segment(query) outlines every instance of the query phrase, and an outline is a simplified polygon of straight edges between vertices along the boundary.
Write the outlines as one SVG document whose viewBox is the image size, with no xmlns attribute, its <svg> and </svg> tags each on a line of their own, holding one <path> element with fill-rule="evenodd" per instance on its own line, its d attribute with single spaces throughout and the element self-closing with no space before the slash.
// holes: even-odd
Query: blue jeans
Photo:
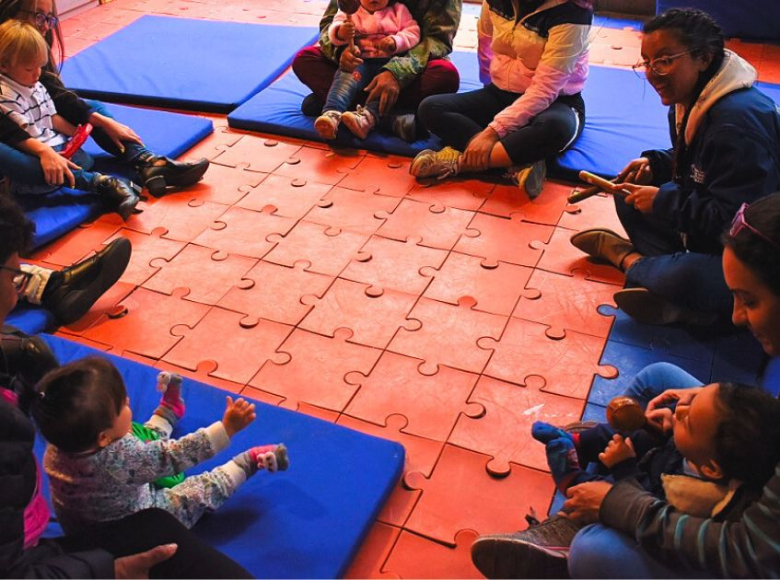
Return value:
<svg viewBox="0 0 780 580">
<path fill-rule="evenodd" d="M 694 572 L 686 569 L 669 567 L 651 556 L 636 543 L 632 537 L 599 524 L 587 526 L 578 532 L 571 546 L 569 554 L 569 572 L 572 578 L 705 578 L 712 577 L 704 572 Z"/>
<path fill-rule="evenodd" d="M 706 578 L 708 575 L 668 567 L 651 556 L 631 537 L 618 531 L 596 523 L 585 527 L 576 534 L 571 546 L 569 556 L 569 571 L 572 578 Z M 624 393 L 638 400 L 643 407 L 652 399 L 666 390 L 701 386 L 702 382 L 673 364 L 662 362 L 649 365 L 636 375 Z"/>
<path fill-rule="evenodd" d="M 0 143 L 0 174 L 10 177 L 13 182 L 26 186 L 43 187 L 48 186 L 38 157 L 21 151 L 3 143 Z M 95 128 L 91 135 L 100 147 L 124 163 L 132 163 L 142 155 L 150 151 L 137 143 L 124 142 L 125 149 L 122 153 L 102 129 Z M 101 102 L 90 102 L 94 111 L 98 112 L 108 117 L 113 117 Z M 90 169 L 91 164 L 85 168 Z"/>
<path fill-rule="evenodd" d="M 382 71 L 382 67 L 390 60 L 382 58 L 367 59 L 351 73 L 339 69 L 335 74 L 322 112 L 332 110 L 344 113 L 350 109 L 357 96 L 371 81 L 378 74 Z M 366 103 L 365 108 L 369 110 L 377 121 L 379 120 L 379 100 L 375 100 Z"/>
<path fill-rule="evenodd" d="M 484 88 L 464 93 L 433 95 L 426 98 L 418 108 L 418 118 L 429 131 L 440 137 L 445 144 L 463 152 L 469 141 L 477 134 L 484 130 L 497 114 L 515 102 L 520 95 L 502 90 L 491 84 Z M 561 96 L 545 110 L 532 119 L 529 124 L 504 136 L 500 140 L 513 164 L 524 165 L 555 156 L 571 144 L 581 133 L 584 123 L 584 104 L 581 95 Z"/>
<path fill-rule="evenodd" d="M 695 311 L 716 312 L 727 319 L 732 311 L 733 298 L 723 275 L 720 255 L 693 252 L 686 251 L 679 233 L 656 218 L 644 214 L 627 205 L 621 197 L 615 195 L 615 203 L 618 216 L 636 250 L 645 257 L 633 264 L 626 273 L 626 287 L 642 287 L 674 303 Z"/>
</svg>

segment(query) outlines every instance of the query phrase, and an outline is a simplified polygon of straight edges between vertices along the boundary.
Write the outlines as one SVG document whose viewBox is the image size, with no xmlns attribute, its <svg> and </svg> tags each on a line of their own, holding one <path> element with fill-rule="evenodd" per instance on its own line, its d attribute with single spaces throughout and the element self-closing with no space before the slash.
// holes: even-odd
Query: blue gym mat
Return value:
<svg viewBox="0 0 780 580">
<path fill-rule="evenodd" d="M 257 578 L 337 578 L 343 575 L 401 474 L 406 454 L 400 444 L 370 436 L 299 413 L 257 402 L 257 420 L 234 438 L 231 447 L 212 460 L 193 469 L 192 473 L 213 468 L 227 461 L 235 454 L 253 445 L 283 441 L 288 447 L 291 465 L 288 471 L 271 474 L 261 472 L 253 477 L 215 513 L 206 515 L 193 529 L 198 535 L 245 567 Z M 222 418 L 226 392 L 185 378 L 183 390 L 188 410 L 173 435 L 188 433 Z M 126 383 L 135 418 L 142 421 L 152 413 L 161 398 L 155 387 L 158 370 L 140 363 L 106 354 L 117 365 Z M 62 363 L 101 352 L 59 337 L 44 336 Z M 42 457 L 43 445 L 39 440 L 36 452 Z M 58 534 L 57 526 L 50 526 L 51 535 Z"/>
<path fill-rule="evenodd" d="M 54 315 L 49 311 L 43 308 L 33 306 L 25 302 L 21 302 L 6 319 L 6 324 L 14 327 L 28 334 L 33 335 L 38 334 L 57 325 Z"/>
<path fill-rule="evenodd" d="M 229 112 L 267 86 L 288 66 L 299 49 L 316 41 L 318 34 L 317 28 L 265 25 L 145 15 L 117 32 L 70 58 L 64 64 L 62 74 L 66 86 L 85 96 L 109 101 L 224 113 Z"/>
<path fill-rule="evenodd" d="M 310 140 L 322 141 L 314 128 L 314 117 L 303 116 L 300 109 L 303 98 L 312 92 L 290 72 L 228 115 L 228 122 L 230 127 L 243 130 L 264 132 Z M 366 149 L 401 155 L 412 156 L 424 149 L 441 149 L 443 145 L 439 139 L 435 136 L 412 143 L 408 143 L 399 138 L 377 131 L 371 132 L 366 140 L 356 139 L 345 127 L 341 126 L 335 143 L 343 146 Z M 483 87 L 478 78 L 477 54 L 473 52 L 456 51 L 451 54 L 451 58 L 461 74 L 459 92 L 471 91 Z"/>
</svg>

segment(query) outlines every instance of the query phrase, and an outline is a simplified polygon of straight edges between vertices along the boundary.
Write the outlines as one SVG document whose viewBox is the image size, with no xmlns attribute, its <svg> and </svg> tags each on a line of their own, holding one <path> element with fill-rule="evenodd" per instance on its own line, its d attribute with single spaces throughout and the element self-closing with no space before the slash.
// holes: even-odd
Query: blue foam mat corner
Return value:
<svg viewBox="0 0 780 580">
<path fill-rule="evenodd" d="M 319 31 L 313 27 L 256 24 L 146 15 L 69 59 L 64 64 L 62 74 L 66 85 L 81 95 L 108 101 L 227 113 L 263 89 L 288 67 L 298 50 L 316 41 Z"/>
<path fill-rule="evenodd" d="M 230 449 L 195 469 L 192 473 L 214 467 L 230 459 L 233 454 L 257 444 L 285 442 L 291 455 L 289 471 L 270 474 L 261 472 L 253 477 L 215 513 L 206 515 L 194 528 L 197 534 L 240 563 L 258 578 L 333 578 L 342 577 L 400 476 L 404 465 L 405 450 L 400 444 L 368 435 L 306 415 L 257 402 L 257 420 L 234 438 Z M 126 383 L 135 416 L 140 420 L 150 415 L 158 403 L 160 396 L 155 387 L 158 369 L 136 362 L 103 353 L 59 337 L 44 336 L 62 363 L 93 354 L 109 357 L 118 367 Z M 187 403 L 187 413 L 174 431 L 174 435 L 190 432 L 221 418 L 226 392 L 186 378 L 182 391 Z"/>
</svg>

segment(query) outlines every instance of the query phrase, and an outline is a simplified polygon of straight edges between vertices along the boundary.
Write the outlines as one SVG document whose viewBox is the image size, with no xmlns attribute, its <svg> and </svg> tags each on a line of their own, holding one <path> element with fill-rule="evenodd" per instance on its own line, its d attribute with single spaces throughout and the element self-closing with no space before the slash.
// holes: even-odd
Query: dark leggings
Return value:
<svg viewBox="0 0 780 580">
<path fill-rule="evenodd" d="M 112 554 L 116 558 L 141 553 L 160 545 L 176 543 L 178 548 L 174 556 L 151 569 L 151 577 L 168 578 L 248 578 L 252 577 L 243 567 L 201 540 L 169 513 L 158 509 L 148 509 L 113 522 L 106 523 L 82 532 L 55 540 L 67 553 L 85 551 L 101 548 Z"/>
<path fill-rule="evenodd" d="M 429 131 L 439 136 L 444 143 L 462 152 L 473 137 L 487 127 L 494 117 L 517 100 L 521 95 L 502 90 L 491 84 L 482 89 L 465 93 L 436 95 L 425 98 L 418 110 L 418 118 Z M 514 164 L 523 165 L 556 155 L 574 141 L 581 132 L 584 124 L 584 108 L 580 96 L 560 97 L 547 109 L 532 119 L 529 124 L 504 136 L 500 141 Z"/>
</svg>

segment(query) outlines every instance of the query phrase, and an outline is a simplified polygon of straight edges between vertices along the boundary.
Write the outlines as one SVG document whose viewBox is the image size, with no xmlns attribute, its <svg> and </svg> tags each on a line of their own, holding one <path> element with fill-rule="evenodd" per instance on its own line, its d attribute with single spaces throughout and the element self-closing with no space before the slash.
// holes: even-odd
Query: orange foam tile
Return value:
<svg viewBox="0 0 780 580">
<path fill-rule="evenodd" d="M 398 578 L 399 576 L 391 574 L 384 574 L 381 569 L 391 552 L 401 532 L 400 528 L 388 525 L 377 521 L 372 527 L 358 552 L 344 576 L 347 579 L 376 578 Z"/>
<path fill-rule="evenodd" d="M 349 149 L 327 150 L 305 146 L 300 149 L 289 159 L 274 171 L 276 175 L 316 182 L 321 184 L 334 185 L 343 180 L 347 172 L 355 168 L 362 161 L 363 156 L 359 151 Z"/>
<path fill-rule="evenodd" d="M 422 495 L 404 528 L 448 545 L 456 545 L 456 534 L 462 530 L 472 530 L 478 534 L 498 533 L 515 531 L 522 527 L 523 515 L 533 509 L 538 513 L 546 513 L 551 501 L 554 484 L 549 474 L 512 464 L 511 472 L 506 478 L 496 478 L 489 475 L 486 469 L 490 457 L 447 444 L 431 476 L 427 478 L 418 473 L 408 473 L 403 480 L 411 489 L 422 489 Z"/>
<path fill-rule="evenodd" d="M 216 163 L 233 167 L 241 167 L 254 171 L 270 173 L 296 154 L 300 150 L 301 146 L 253 135 L 244 134 L 237 142 L 227 148 L 212 160 Z"/>
<path fill-rule="evenodd" d="M 215 164 L 211 164 L 207 172 L 201 181 L 187 189 L 188 193 L 195 199 L 227 205 L 234 205 L 245 196 L 251 188 L 255 187 L 265 178 L 265 174 Z"/>
<path fill-rule="evenodd" d="M 403 432 L 433 440 L 445 442 L 461 413 L 477 418 L 485 412 L 480 404 L 469 404 L 468 400 L 478 379 L 477 375 L 439 365 L 438 372 L 432 375 L 422 375 L 418 369 L 422 361 L 386 351 L 367 377 L 352 372 L 347 379 L 361 386 L 345 410 L 345 414 L 381 425 L 388 421 L 390 416 L 400 416 L 404 418 Z"/>
<path fill-rule="evenodd" d="M 38 250 L 31 257 L 52 264 L 64 267 L 70 266 L 102 249 L 103 243 L 113 236 L 119 229 L 118 224 L 96 222 L 75 229 Z"/>
<path fill-rule="evenodd" d="M 323 202 L 324 197 L 330 190 L 332 186 L 300 178 L 292 178 L 274 174 L 270 174 L 263 182 L 247 192 L 246 196 L 235 205 L 239 207 L 251 210 L 260 211 L 269 206 L 275 208 L 274 215 L 298 220 L 302 218 L 314 207 L 322 203 L 327 204 L 331 202 Z"/>
<path fill-rule="evenodd" d="M 311 222 L 330 226 L 337 229 L 369 235 L 375 233 L 379 227 L 383 224 L 386 213 L 391 213 L 399 204 L 400 200 L 364 191 L 358 191 L 336 186 L 324 198 L 330 205 L 314 207 L 307 215 L 305 219 Z"/>
<path fill-rule="evenodd" d="M 471 544 L 477 539 L 477 534 L 470 530 L 459 531 L 455 539 L 456 547 L 452 548 L 403 530 L 398 538 L 382 570 L 386 574 L 392 574 L 402 578 L 455 578 L 462 579 L 471 578 L 478 579 L 483 577 L 473 564 L 471 558 Z"/>
<path fill-rule="evenodd" d="M 482 208 L 496 185 L 482 180 L 474 179 L 456 178 L 439 181 L 433 181 L 422 183 L 417 183 L 407 194 L 408 199 L 442 207 L 454 208 L 469 211 L 476 211 Z"/>
<path fill-rule="evenodd" d="M 377 235 L 400 241 L 407 241 L 414 240 L 424 246 L 448 250 L 453 248 L 461 236 L 465 233 L 474 215 L 474 212 L 440 206 L 432 206 L 414 201 L 404 199 L 391 213 L 380 214 L 387 219 L 377 231 Z"/>
<path fill-rule="evenodd" d="M 369 191 L 378 193 L 384 196 L 397 197 L 404 197 L 414 186 L 416 182 L 414 177 L 409 174 L 410 159 L 396 156 L 380 156 L 373 154 L 367 154 L 357 166 L 347 174 L 338 184 L 342 187 L 359 191 Z"/>
<path fill-rule="evenodd" d="M 126 229 L 120 229 L 112 239 L 122 236 L 129 239 L 132 245 L 132 254 L 127 268 L 119 281 L 134 285 L 141 285 L 160 269 L 151 265 L 152 260 L 159 259 L 170 261 L 186 246 L 185 242 L 166 239 L 158 235 L 149 235 Z M 156 230 L 159 235 L 161 230 Z"/>
<path fill-rule="evenodd" d="M 274 247 L 275 242 L 265 239 L 273 235 L 285 235 L 295 226 L 295 220 L 274 214 L 272 208 L 265 208 L 263 212 L 258 212 L 237 207 L 230 207 L 208 228 L 204 229 L 192 242 L 224 253 L 261 259 Z"/>
<path fill-rule="evenodd" d="M 538 224 L 500 218 L 490 215 L 478 213 L 470 225 L 473 231 L 471 235 L 462 237 L 453 250 L 473 256 L 484 258 L 484 264 L 489 267 L 494 266 L 500 261 L 527 266 L 535 266 L 542 252 L 529 246 L 530 242 L 536 240 L 548 241 L 552 233 L 552 226 Z"/>
<path fill-rule="evenodd" d="M 558 222 L 562 213 L 567 204 L 566 200 L 572 189 L 570 185 L 563 184 L 547 180 L 541 193 L 536 199 L 531 200 L 514 185 L 500 185 L 496 186 L 490 197 L 480 209 L 480 212 L 497 216 L 518 219 L 525 221 L 555 226 Z"/>
<path fill-rule="evenodd" d="M 584 406 L 584 401 L 545 392 L 540 389 L 544 386 L 544 380 L 529 378 L 525 387 L 482 376 L 469 400 L 484 407 L 485 411 L 483 416 L 476 418 L 461 416 L 447 442 L 491 457 L 486 469 L 493 475 L 504 476 L 510 474 L 511 462 L 542 471 L 548 471 L 544 445 L 534 440 L 531 435 L 531 426 L 536 421 L 543 421 L 556 425 L 565 425 L 581 418 Z"/>
</svg>

